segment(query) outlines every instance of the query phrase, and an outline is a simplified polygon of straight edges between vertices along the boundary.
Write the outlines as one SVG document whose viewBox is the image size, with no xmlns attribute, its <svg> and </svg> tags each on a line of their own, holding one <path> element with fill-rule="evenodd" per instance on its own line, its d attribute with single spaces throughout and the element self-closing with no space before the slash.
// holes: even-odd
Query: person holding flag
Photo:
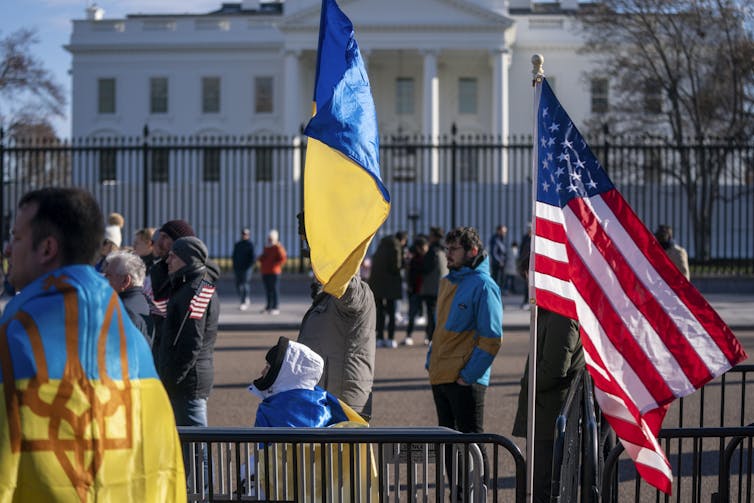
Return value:
<svg viewBox="0 0 754 503">
<path fill-rule="evenodd" d="M 354 35 L 353 25 L 334 0 L 322 0 L 314 99 L 314 115 L 303 132 L 308 136 L 304 184 L 304 210 L 299 223 L 299 233 L 309 246 L 311 263 L 316 279 L 312 293 L 313 304 L 302 321 L 298 342 L 305 344 L 322 356 L 326 367 L 320 386 L 336 395 L 364 417 L 369 418 L 372 413 L 371 403 L 374 374 L 376 316 L 373 296 L 367 284 L 357 276 L 372 239 L 390 212 L 390 195 L 380 179 L 377 118 L 366 71 Z"/>
<path fill-rule="evenodd" d="M 327 293 L 340 297 L 357 271 L 377 230 L 387 218 L 390 210 L 390 196 L 380 177 L 378 132 L 376 112 L 364 63 L 354 36 L 353 26 L 334 0 L 322 0 L 314 99 L 314 115 L 304 130 L 308 138 L 304 182 L 304 215 L 313 272 Z"/>
<path fill-rule="evenodd" d="M 533 226 L 529 273 L 530 295 L 536 305 L 578 321 L 587 367 L 594 382 L 596 399 L 605 417 L 618 436 L 642 477 L 651 485 L 669 494 L 672 486 L 672 470 L 656 437 L 668 406 L 676 398 L 688 395 L 746 358 L 746 354 L 732 332 L 703 297 L 673 264 L 655 238 L 639 219 L 619 193 L 554 94 L 540 69 L 535 67 L 535 120 Z M 541 65 L 541 56 L 534 56 L 534 65 Z M 537 361 L 530 353 L 529 363 Z"/>
</svg>

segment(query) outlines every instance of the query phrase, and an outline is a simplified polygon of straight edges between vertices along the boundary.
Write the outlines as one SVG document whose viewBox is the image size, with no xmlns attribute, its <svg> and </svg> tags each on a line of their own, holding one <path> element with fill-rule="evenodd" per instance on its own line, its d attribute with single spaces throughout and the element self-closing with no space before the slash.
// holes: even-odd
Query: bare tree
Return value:
<svg viewBox="0 0 754 503">
<path fill-rule="evenodd" d="M 581 19 L 586 39 L 584 50 L 601 59 L 603 74 L 616 98 L 610 100 L 608 112 L 592 115 L 589 128 L 610 128 L 611 133 L 649 135 L 654 138 L 663 138 L 665 144 L 676 148 L 673 160 L 654 167 L 667 182 L 679 184 L 685 192 L 693 225 L 697 259 L 710 259 L 711 223 L 714 208 L 721 196 L 720 183 L 730 183 L 735 177 L 729 170 L 732 163 L 728 156 L 732 150 L 709 148 L 718 138 L 728 142 L 747 142 L 754 132 L 754 19 L 750 3 L 743 0 L 603 0 L 584 10 Z M 698 145 L 696 149 L 687 148 L 691 144 Z"/>
<path fill-rule="evenodd" d="M 38 42 L 35 31 L 30 29 L 20 29 L 0 39 L 0 97 L 4 102 L 14 104 L 5 110 L 0 110 L 0 123 L 8 127 L 24 118 L 35 117 L 33 122 L 40 123 L 50 116 L 64 116 L 66 101 L 63 89 L 55 80 L 49 70 L 45 68 L 42 62 L 33 55 L 32 46 Z M 24 110 L 20 117 L 14 117 L 20 110 Z"/>
</svg>

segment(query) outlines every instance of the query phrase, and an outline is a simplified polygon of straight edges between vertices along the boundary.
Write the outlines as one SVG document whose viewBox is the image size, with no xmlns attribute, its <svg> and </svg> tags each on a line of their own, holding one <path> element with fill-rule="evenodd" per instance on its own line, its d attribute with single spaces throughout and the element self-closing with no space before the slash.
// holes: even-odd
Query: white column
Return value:
<svg viewBox="0 0 754 503">
<path fill-rule="evenodd" d="M 293 138 L 293 147 L 291 162 L 291 179 L 295 182 L 301 178 L 300 146 L 301 148 L 300 129 L 301 124 L 309 117 L 302 116 L 302 111 L 300 91 L 300 78 L 299 59 L 301 54 L 300 50 L 286 50 L 284 56 L 284 68 L 283 97 L 277 102 L 283 105 L 283 128 L 284 134 Z"/>
<path fill-rule="evenodd" d="M 283 86 L 284 94 L 280 102 L 284 109 L 284 122 L 283 126 L 284 134 L 291 136 L 299 134 L 300 125 L 308 119 L 302 113 L 300 90 L 300 75 L 299 60 L 301 53 L 299 50 L 286 50 L 284 56 L 284 77 Z"/>
<path fill-rule="evenodd" d="M 435 148 L 439 143 L 439 79 L 437 73 L 437 51 L 431 50 L 423 51 L 423 117 L 422 130 L 423 134 Z M 439 183 L 439 158 L 438 149 L 434 148 L 431 153 L 425 164 L 425 173 L 423 178 L 434 184 Z"/>
<path fill-rule="evenodd" d="M 492 102 L 491 131 L 495 137 L 500 137 L 503 144 L 507 145 L 510 133 L 509 124 L 508 104 L 509 98 L 509 88 L 508 81 L 511 58 L 510 50 L 506 48 L 492 50 L 490 58 L 490 64 L 492 71 L 492 89 L 491 104 Z M 501 157 L 500 162 L 499 181 L 503 183 L 508 183 L 508 156 L 504 153 Z"/>
</svg>

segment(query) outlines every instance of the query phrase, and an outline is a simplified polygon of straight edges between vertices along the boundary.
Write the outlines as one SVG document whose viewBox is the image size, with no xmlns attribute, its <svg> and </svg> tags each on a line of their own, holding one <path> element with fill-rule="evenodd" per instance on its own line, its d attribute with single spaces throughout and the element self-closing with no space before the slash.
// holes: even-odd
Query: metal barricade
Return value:
<svg viewBox="0 0 754 503">
<path fill-rule="evenodd" d="M 179 433 L 189 458 L 187 466 L 189 501 L 295 501 L 299 502 L 448 501 L 480 502 L 485 501 L 525 501 L 525 466 L 523 457 L 517 446 L 507 438 L 491 434 L 464 434 L 444 428 L 200 428 L 181 427 Z"/>
</svg>

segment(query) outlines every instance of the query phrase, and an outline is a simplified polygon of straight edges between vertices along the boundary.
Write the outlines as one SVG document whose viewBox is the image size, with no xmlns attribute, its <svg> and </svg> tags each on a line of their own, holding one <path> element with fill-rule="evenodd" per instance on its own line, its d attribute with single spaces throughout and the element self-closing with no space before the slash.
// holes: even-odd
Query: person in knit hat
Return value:
<svg viewBox="0 0 754 503">
<path fill-rule="evenodd" d="M 219 268 L 208 259 L 208 251 L 206 246 L 197 236 L 181 237 L 174 242 L 166 260 L 170 278 L 171 288 L 162 334 L 157 353 L 157 369 L 172 404 L 177 426 L 207 426 L 206 403 L 213 385 L 214 371 L 213 359 L 220 306 L 215 287 L 215 283 L 219 275 Z"/>
<path fill-rule="evenodd" d="M 98 272 L 103 273 L 106 261 L 106 257 L 111 253 L 118 250 L 121 246 L 122 240 L 121 228 L 116 225 L 107 225 L 104 230 L 104 237 L 102 245 L 101 245 L 99 258 L 95 264 L 95 268 Z"/>
<path fill-rule="evenodd" d="M 272 229 L 268 232 L 267 241 L 262 253 L 258 258 L 259 263 L 266 295 L 266 306 L 260 313 L 268 313 L 274 315 L 279 315 L 279 278 L 282 271 L 282 267 L 287 260 L 286 250 L 279 241 L 279 234 L 276 229 Z"/>
<path fill-rule="evenodd" d="M 153 319 L 155 329 L 154 334 L 153 350 L 159 347 L 159 339 L 162 335 L 162 327 L 166 314 L 166 310 L 171 290 L 171 284 L 166 259 L 176 240 L 183 237 L 195 236 L 192 226 L 184 220 L 171 220 L 164 223 L 156 233 L 157 237 L 153 247 L 154 260 L 148 272 L 149 280 L 145 293 L 150 303 L 150 314 Z"/>
</svg>

